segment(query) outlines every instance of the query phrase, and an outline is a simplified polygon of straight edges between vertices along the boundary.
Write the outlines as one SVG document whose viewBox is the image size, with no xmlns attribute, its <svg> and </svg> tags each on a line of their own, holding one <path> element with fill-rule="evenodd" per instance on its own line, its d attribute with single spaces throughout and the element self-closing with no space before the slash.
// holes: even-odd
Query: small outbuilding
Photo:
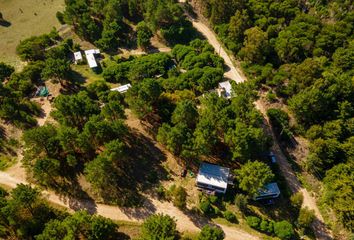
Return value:
<svg viewBox="0 0 354 240">
<path fill-rule="evenodd" d="M 130 87 L 131 89 L 131 84 L 125 84 L 127 85 L 123 85 L 116 88 L 112 88 L 111 91 L 117 91 L 121 93 L 123 93 L 127 92 Z"/>
<path fill-rule="evenodd" d="M 224 193 L 226 192 L 229 181 L 230 175 L 230 169 L 228 168 L 204 162 L 200 166 L 200 167 L 196 180 L 196 184 L 199 189 L 214 192 L 220 193 Z"/>
<path fill-rule="evenodd" d="M 75 51 L 74 56 L 75 64 L 77 64 L 83 60 L 82 55 L 80 51 L 76 52 Z"/>
<path fill-rule="evenodd" d="M 280 196 L 280 191 L 278 186 L 277 183 L 273 182 L 273 183 L 266 184 L 263 188 L 259 190 L 257 195 L 254 198 L 254 200 L 274 199 Z"/>
<path fill-rule="evenodd" d="M 219 97 L 224 97 L 228 99 L 231 98 L 232 94 L 232 87 L 230 81 L 223 81 L 225 82 L 221 82 L 218 84 L 218 88 L 217 90 Z"/>
</svg>

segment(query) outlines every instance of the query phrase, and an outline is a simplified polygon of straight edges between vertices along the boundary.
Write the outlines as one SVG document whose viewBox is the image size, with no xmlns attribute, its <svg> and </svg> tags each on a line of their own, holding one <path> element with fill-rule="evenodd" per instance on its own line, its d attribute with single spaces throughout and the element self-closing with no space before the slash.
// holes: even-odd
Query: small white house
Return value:
<svg viewBox="0 0 354 240">
<path fill-rule="evenodd" d="M 86 50 L 85 53 L 88 64 L 90 68 L 96 68 L 98 65 L 95 58 L 95 54 L 99 54 L 100 53 L 99 49 L 89 49 L 91 50 Z"/>
<path fill-rule="evenodd" d="M 76 64 L 82 61 L 83 59 L 82 55 L 80 51 L 76 52 L 74 54 L 75 65 Z"/>
<path fill-rule="evenodd" d="M 196 180 L 196 184 L 199 189 L 204 190 L 220 193 L 224 193 L 226 192 L 229 181 L 230 175 L 230 169 L 228 168 L 204 162 L 204 163 L 201 164 Z"/>
<path fill-rule="evenodd" d="M 123 85 L 116 88 L 112 88 L 111 91 L 117 91 L 121 93 L 123 93 L 127 92 L 130 87 L 131 89 L 131 84 L 125 84 L 127 85 Z"/>
<path fill-rule="evenodd" d="M 232 94 L 232 87 L 230 81 L 223 81 L 225 82 L 220 82 L 218 86 L 217 92 L 218 92 L 219 97 L 224 97 L 228 99 L 231 98 Z"/>
</svg>

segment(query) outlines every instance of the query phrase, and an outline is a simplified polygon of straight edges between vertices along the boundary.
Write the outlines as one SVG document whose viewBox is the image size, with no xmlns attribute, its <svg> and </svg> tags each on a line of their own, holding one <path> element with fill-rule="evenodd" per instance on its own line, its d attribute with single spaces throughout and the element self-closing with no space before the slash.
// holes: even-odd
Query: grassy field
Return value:
<svg viewBox="0 0 354 240">
<path fill-rule="evenodd" d="M 0 24 L 0 62 L 3 61 L 12 65 L 18 69 L 21 68 L 22 64 L 20 60 L 16 55 L 16 45 L 22 40 L 31 36 L 38 35 L 49 32 L 53 27 L 60 28 L 60 24 L 56 18 L 56 12 L 64 9 L 64 0 L 0 0 L 0 11 L 3 15 L 3 18 L 8 22 L 5 26 Z"/>
</svg>

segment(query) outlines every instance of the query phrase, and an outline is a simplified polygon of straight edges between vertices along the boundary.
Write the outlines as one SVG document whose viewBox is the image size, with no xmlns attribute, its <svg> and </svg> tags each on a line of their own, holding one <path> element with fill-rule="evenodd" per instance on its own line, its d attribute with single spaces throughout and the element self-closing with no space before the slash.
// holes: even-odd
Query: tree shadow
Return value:
<svg viewBox="0 0 354 240">
<path fill-rule="evenodd" d="M 0 22 L 0 26 L 5 27 L 10 27 L 12 25 L 11 22 L 8 21 L 4 19 L 1 19 Z"/>
<path fill-rule="evenodd" d="M 142 207 L 134 208 L 126 208 L 124 207 L 120 209 L 128 216 L 128 217 L 140 220 L 144 220 L 145 219 L 156 212 L 157 209 L 155 207 L 151 201 L 147 197 L 144 202 Z"/>
<path fill-rule="evenodd" d="M 54 187 L 55 192 L 59 195 L 60 200 L 67 204 L 68 205 L 70 209 L 75 210 L 73 211 L 85 210 L 91 214 L 93 214 L 97 212 L 97 206 L 94 199 L 85 192 L 80 185 L 76 176 L 70 176 L 67 180 L 58 185 L 59 186 Z"/>
</svg>

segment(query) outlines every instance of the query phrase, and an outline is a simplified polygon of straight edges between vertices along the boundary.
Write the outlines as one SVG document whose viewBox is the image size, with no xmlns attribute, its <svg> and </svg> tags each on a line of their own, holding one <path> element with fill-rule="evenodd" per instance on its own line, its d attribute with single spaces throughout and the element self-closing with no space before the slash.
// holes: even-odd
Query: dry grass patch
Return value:
<svg viewBox="0 0 354 240">
<path fill-rule="evenodd" d="M 64 0 L 0 0 L 1 11 L 4 19 L 9 23 L 5 26 L 0 25 L 0 62 L 3 61 L 16 67 L 16 69 L 21 69 L 24 63 L 20 61 L 19 57 L 16 54 L 16 47 L 20 41 L 29 37 L 46 33 L 48 33 L 53 27 L 60 28 L 60 24 L 56 18 L 56 12 L 64 10 Z"/>
</svg>

